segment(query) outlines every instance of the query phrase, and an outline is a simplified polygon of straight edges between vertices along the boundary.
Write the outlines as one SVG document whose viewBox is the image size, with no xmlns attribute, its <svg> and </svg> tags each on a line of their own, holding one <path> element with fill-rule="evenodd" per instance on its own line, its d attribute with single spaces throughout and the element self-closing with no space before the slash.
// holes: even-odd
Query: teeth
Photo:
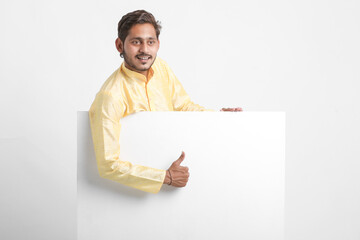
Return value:
<svg viewBox="0 0 360 240">
<path fill-rule="evenodd" d="M 146 60 L 150 58 L 148 57 L 137 57 L 142 60 Z"/>
</svg>

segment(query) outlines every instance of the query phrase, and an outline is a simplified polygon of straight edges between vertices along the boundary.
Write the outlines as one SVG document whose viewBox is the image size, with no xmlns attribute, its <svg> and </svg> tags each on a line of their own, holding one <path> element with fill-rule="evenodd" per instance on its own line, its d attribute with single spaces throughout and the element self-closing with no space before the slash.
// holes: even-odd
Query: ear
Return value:
<svg viewBox="0 0 360 240">
<path fill-rule="evenodd" d="M 116 49 L 120 52 L 118 53 L 122 53 L 124 48 L 123 45 L 122 40 L 121 42 L 120 38 L 117 38 L 115 41 Z"/>
</svg>

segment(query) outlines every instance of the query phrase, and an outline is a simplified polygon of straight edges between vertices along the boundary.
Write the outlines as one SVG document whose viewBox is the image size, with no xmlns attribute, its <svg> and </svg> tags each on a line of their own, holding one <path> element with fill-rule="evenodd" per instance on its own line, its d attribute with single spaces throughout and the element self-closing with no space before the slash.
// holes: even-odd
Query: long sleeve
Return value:
<svg viewBox="0 0 360 240">
<path fill-rule="evenodd" d="M 89 114 L 92 134 L 96 158 L 100 176 L 140 190 L 153 193 L 157 193 L 160 189 L 163 183 L 167 171 L 158 169 L 137 165 L 119 159 L 120 151 L 120 146 L 119 142 L 121 125 L 120 124 L 120 120 L 124 114 L 125 104 L 119 99 L 114 98 L 110 93 L 100 92 L 97 96 L 90 109 Z"/>
<path fill-rule="evenodd" d="M 169 78 L 169 83 L 173 106 L 174 107 L 174 111 L 213 111 L 211 110 L 205 109 L 205 108 L 199 105 L 192 102 L 189 96 L 184 89 L 182 85 L 175 75 L 169 67 L 166 68 Z"/>
</svg>

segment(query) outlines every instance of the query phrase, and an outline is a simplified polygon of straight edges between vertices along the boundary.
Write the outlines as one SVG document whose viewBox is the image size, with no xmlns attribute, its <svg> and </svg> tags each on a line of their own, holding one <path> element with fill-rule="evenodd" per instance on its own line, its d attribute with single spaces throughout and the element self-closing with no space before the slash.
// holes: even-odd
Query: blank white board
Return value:
<svg viewBox="0 0 360 240">
<path fill-rule="evenodd" d="M 159 240 L 201 239 L 216 240 L 221 239 L 282 240 L 284 236 L 284 196 L 285 152 L 285 112 L 141 112 L 128 116 L 121 120 L 122 126 L 120 143 L 122 160 L 166 170 L 180 155 L 182 150 L 187 154 L 182 165 L 189 166 L 190 178 L 186 188 L 175 188 L 164 185 L 158 194 L 151 194 L 127 187 L 115 182 L 99 177 L 92 142 L 88 116 L 88 112 L 78 112 L 78 168 L 77 172 L 78 212 L 78 240 L 117 239 L 136 240 L 140 239 Z"/>
</svg>

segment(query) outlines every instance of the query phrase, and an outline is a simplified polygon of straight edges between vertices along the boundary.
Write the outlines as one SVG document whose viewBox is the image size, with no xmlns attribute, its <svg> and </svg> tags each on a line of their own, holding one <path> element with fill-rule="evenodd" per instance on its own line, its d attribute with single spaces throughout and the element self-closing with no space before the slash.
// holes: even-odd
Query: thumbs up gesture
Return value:
<svg viewBox="0 0 360 240">
<path fill-rule="evenodd" d="M 170 167 L 166 172 L 166 176 L 164 182 L 166 184 L 176 187 L 185 187 L 188 181 L 189 175 L 189 168 L 185 166 L 181 166 L 180 164 L 181 164 L 185 157 L 185 153 L 183 151 L 181 155 L 176 161 L 174 161 Z"/>
</svg>

